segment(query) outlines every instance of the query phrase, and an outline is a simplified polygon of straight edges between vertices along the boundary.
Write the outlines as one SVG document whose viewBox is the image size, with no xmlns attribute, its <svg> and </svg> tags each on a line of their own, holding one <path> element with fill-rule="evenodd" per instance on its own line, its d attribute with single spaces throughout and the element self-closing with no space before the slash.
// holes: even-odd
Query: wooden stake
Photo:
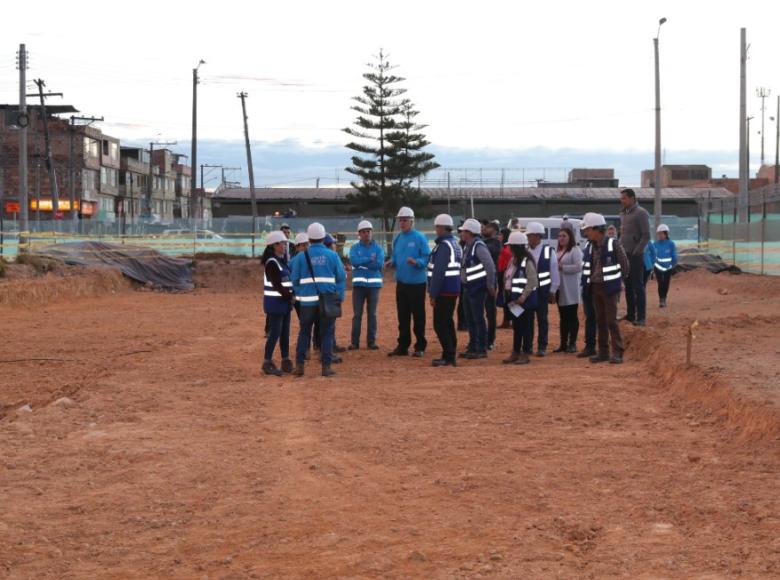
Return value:
<svg viewBox="0 0 780 580">
<path fill-rule="evenodd" d="M 687 366 L 691 366 L 692 362 L 692 344 L 695 337 L 694 330 L 699 326 L 698 320 L 695 320 L 691 325 L 688 330 L 687 344 L 686 363 Z"/>
</svg>

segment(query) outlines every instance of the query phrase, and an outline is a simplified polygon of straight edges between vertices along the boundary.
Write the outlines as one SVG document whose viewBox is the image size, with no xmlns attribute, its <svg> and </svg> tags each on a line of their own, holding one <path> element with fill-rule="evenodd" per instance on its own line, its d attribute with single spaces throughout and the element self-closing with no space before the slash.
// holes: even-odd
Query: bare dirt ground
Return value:
<svg viewBox="0 0 780 580">
<path fill-rule="evenodd" d="M 189 294 L 161 294 L 112 287 L 105 296 L 62 300 L 38 307 L 0 306 L 3 342 L 0 369 L 0 578 L 270 578 L 274 577 L 571 578 L 780 578 L 780 391 L 777 326 L 780 315 L 780 280 L 693 272 L 675 277 L 668 311 L 659 311 L 651 284 L 648 329 L 625 328 L 630 345 L 624 366 L 591 365 L 569 355 L 551 355 L 523 368 L 500 365 L 512 339 L 510 331 L 499 331 L 498 349 L 489 359 L 446 370 L 431 369 L 430 360 L 438 351 L 434 334 L 425 359 L 390 360 L 381 352 L 348 352 L 334 379 L 321 379 L 313 363 L 307 379 L 268 379 L 259 374 L 263 338 L 258 274 L 253 263 L 200 265 L 199 289 Z M 381 301 L 380 344 L 388 350 L 395 340 L 393 287 L 387 285 Z M 684 368 L 686 327 L 698 319 L 692 368 Z M 338 323 L 339 342 L 346 345 L 350 315 Z"/>
</svg>

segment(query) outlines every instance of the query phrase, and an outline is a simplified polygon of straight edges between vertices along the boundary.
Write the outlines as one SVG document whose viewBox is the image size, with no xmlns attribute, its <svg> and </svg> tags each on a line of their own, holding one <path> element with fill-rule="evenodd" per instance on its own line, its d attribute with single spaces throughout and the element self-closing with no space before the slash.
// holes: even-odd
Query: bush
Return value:
<svg viewBox="0 0 780 580">
<path fill-rule="evenodd" d="M 44 256 L 27 253 L 19 253 L 16 258 L 16 263 L 30 265 L 38 272 L 43 273 L 50 271 L 54 268 L 55 261 Z"/>
</svg>

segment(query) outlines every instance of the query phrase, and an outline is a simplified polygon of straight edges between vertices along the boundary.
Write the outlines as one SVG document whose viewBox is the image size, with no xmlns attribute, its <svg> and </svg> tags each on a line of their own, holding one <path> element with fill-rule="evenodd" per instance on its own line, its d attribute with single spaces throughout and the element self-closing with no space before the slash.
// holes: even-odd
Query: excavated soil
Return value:
<svg viewBox="0 0 780 580">
<path fill-rule="evenodd" d="M 410 578 L 777 578 L 780 574 L 780 476 L 777 319 L 780 312 L 780 280 L 694 272 L 674 277 L 669 309 L 659 311 L 652 284 L 648 328 L 625 328 L 629 345 L 625 365 L 591 365 L 569 355 L 551 355 L 520 368 L 500 365 L 511 341 L 511 331 L 499 330 L 498 349 L 486 360 L 437 371 L 429 366 L 437 350 L 433 332 L 425 359 L 388 359 L 383 352 L 394 346 L 395 314 L 392 284 L 384 289 L 380 306 L 380 352 L 347 352 L 335 378 L 323 380 L 312 363 L 305 379 L 270 379 L 259 375 L 263 340 L 259 272 L 256 262 L 197 264 L 197 291 L 187 294 L 127 292 L 69 300 L 38 308 L 0 307 L 3 340 L 0 373 L 0 578 Z M 685 366 L 686 332 L 696 319 L 692 367 Z M 338 323 L 339 343 L 348 344 L 349 315 Z"/>
</svg>

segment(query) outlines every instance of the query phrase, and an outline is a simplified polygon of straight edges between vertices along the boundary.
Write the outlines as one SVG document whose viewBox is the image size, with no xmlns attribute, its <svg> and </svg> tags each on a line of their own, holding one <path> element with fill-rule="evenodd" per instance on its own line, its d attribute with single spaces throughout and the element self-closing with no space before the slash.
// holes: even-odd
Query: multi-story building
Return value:
<svg viewBox="0 0 780 580">
<path fill-rule="evenodd" d="M 59 201 L 58 209 L 53 207 L 52 190 L 49 175 L 45 168 L 44 128 L 39 106 L 28 106 L 28 196 L 31 219 L 51 220 L 65 217 L 70 210 L 70 200 L 72 196 L 80 218 L 97 218 L 109 221 L 116 215 L 116 200 L 118 192 L 118 170 L 120 166 L 119 140 L 103 134 L 101 130 L 92 126 L 77 125 L 59 117 L 65 114 L 79 112 L 74 107 L 67 105 L 53 105 L 46 108 L 53 168 L 56 176 Z M 17 105 L 0 105 L 0 163 L 4 176 L 4 214 L 10 218 L 18 217 L 20 209 L 19 141 L 20 129 L 18 124 Z"/>
<path fill-rule="evenodd" d="M 660 174 L 661 188 L 670 188 L 693 187 L 708 182 L 712 179 L 712 171 L 710 167 L 706 165 L 662 165 Z M 650 169 L 641 171 L 641 187 L 655 187 L 655 173 L 654 169 Z"/>
<path fill-rule="evenodd" d="M 192 174 L 191 168 L 187 165 L 186 160 L 189 156 L 182 154 L 174 154 L 174 158 L 173 162 L 176 175 L 175 190 L 174 218 L 186 218 L 190 216 L 190 194 Z"/>
</svg>

